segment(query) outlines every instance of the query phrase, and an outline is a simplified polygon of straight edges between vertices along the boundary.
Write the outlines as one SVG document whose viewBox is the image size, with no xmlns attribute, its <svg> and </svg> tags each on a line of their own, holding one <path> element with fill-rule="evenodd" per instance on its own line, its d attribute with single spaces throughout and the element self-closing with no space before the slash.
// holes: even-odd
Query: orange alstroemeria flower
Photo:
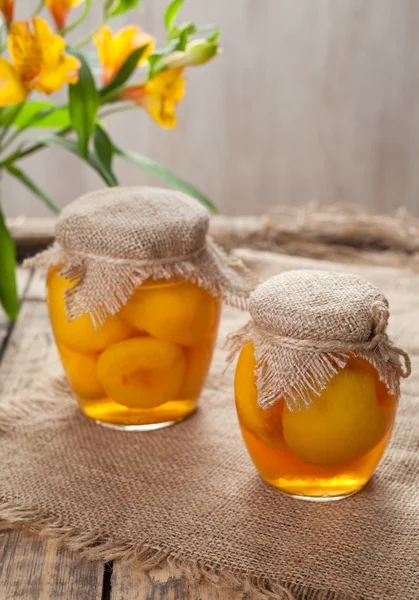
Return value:
<svg viewBox="0 0 419 600">
<path fill-rule="evenodd" d="M 84 0 L 46 0 L 46 4 L 49 9 L 51 13 L 55 23 L 58 30 L 61 30 L 65 28 L 68 14 L 71 10 L 81 3 Z"/>
<path fill-rule="evenodd" d="M 164 70 L 144 84 L 125 88 L 120 95 L 120 99 L 132 101 L 144 107 L 155 121 L 163 127 L 176 127 L 176 117 L 175 110 L 176 104 L 184 97 L 184 87 L 185 81 L 182 76 L 183 68 L 177 68 Z"/>
<path fill-rule="evenodd" d="M 17 104 L 25 100 L 29 93 L 33 90 L 48 94 L 58 91 L 66 83 L 76 83 L 78 79 L 78 71 L 81 65 L 75 57 L 64 54 L 66 44 L 61 36 L 53 34 L 47 22 L 38 16 L 28 21 L 13 22 L 10 28 L 8 46 L 12 62 L 0 56 L 0 106 Z"/>
<path fill-rule="evenodd" d="M 104 84 L 110 81 L 121 67 L 131 53 L 138 48 L 148 45 L 141 57 L 138 64 L 145 62 L 153 50 L 154 46 L 154 38 L 150 35 L 144 32 L 138 26 L 129 26 L 122 29 L 113 35 L 112 29 L 108 26 L 103 26 L 94 37 L 94 41 L 97 47 L 100 61 L 103 67 L 103 80 Z"/>
<path fill-rule="evenodd" d="M 2 13 L 7 25 L 9 25 L 13 19 L 14 11 L 14 0 L 0 0 L 0 12 Z"/>
</svg>

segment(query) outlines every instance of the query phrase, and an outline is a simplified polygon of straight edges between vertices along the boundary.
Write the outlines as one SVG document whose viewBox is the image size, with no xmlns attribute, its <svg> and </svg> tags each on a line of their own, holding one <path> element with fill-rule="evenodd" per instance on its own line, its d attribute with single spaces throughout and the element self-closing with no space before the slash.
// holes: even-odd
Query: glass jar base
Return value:
<svg viewBox="0 0 419 600">
<path fill-rule="evenodd" d="M 105 422 L 99 420 L 95 420 L 95 423 L 103 427 L 115 430 L 121 431 L 140 432 L 149 431 L 153 431 L 169 427 L 178 423 L 188 418 L 192 415 L 194 411 L 178 419 L 169 421 L 156 423 L 146 424 L 135 424 L 131 425 L 117 424 Z"/>
<path fill-rule="evenodd" d="M 365 486 L 360 487 L 347 493 L 337 495 L 311 496 L 291 493 L 280 489 L 276 488 L 282 494 L 293 498 L 297 500 L 300 500 L 312 502 L 331 502 L 336 501 L 343 500 L 352 496 L 356 494 L 362 490 Z"/>
<path fill-rule="evenodd" d="M 276 480 L 270 480 L 267 478 L 261 477 L 266 483 L 277 490 L 282 494 L 295 499 L 314 502 L 326 502 L 342 500 L 360 492 L 366 485 L 369 482 L 365 480 L 357 481 L 358 485 L 354 485 L 355 481 L 350 485 L 335 485 L 331 482 L 323 481 L 323 485 L 318 485 L 321 482 L 317 481 L 316 487 L 313 483 L 306 485 L 301 485 L 293 486 L 288 483 L 288 486 L 281 477 L 280 483 Z"/>
<path fill-rule="evenodd" d="M 170 401 L 157 407 L 150 409 L 139 409 L 129 408 L 122 405 L 118 404 L 109 398 L 96 401 L 89 401 L 79 397 L 79 406 L 83 414 L 92 421 L 104 427 L 122 431 L 150 431 L 165 428 L 173 425 L 185 419 L 195 412 L 197 405 L 197 399 Z"/>
</svg>

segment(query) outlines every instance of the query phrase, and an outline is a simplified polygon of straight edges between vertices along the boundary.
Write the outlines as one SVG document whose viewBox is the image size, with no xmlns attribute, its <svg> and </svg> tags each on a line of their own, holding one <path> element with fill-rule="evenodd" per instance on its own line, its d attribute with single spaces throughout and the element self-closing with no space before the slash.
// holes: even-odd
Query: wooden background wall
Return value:
<svg viewBox="0 0 419 600">
<path fill-rule="evenodd" d="M 140 111 L 112 117 L 108 124 L 120 142 L 167 165 L 205 191 L 222 211 L 233 214 L 258 212 L 276 203 L 303 204 L 313 200 L 321 202 L 352 201 L 378 212 L 387 212 L 402 205 L 419 215 L 419 0 L 210 0 L 186 0 L 181 17 L 203 23 L 217 22 L 222 26 L 224 55 L 205 67 L 188 71 L 187 95 L 179 110 L 178 130 L 161 130 Z M 20 164 L 61 204 L 102 184 L 89 170 L 60 150 L 46 151 Z M 8 216 L 48 214 L 42 205 L 18 184 L 5 177 L 3 184 L 3 202 Z M 162 12 L 168 0 L 143 0 L 142 11 L 136 18 L 146 31 L 162 34 Z M 130 165 L 118 164 L 117 170 L 122 184 L 157 183 Z M 100 0 L 90 22 L 97 24 Z M 36 1 L 24 0 L 25 9 Z"/>
</svg>

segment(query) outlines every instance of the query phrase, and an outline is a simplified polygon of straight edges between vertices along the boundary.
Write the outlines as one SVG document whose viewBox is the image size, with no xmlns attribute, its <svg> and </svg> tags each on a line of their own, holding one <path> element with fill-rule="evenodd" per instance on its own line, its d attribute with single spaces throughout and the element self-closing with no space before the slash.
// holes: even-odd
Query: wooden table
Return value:
<svg viewBox="0 0 419 600">
<path fill-rule="evenodd" d="M 0 535 L 0 600 L 206 600 L 245 600 L 241 595 L 227 594 L 216 590 L 212 585 L 204 583 L 191 586 L 182 580 L 181 574 L 167 567 L 143 573 L 131 565 L 122 564 L 118 561 L 107 563 L 87 561 L 76 554 L 60 548 L 56 540 L 30 536 L 20 531 L 7 531 Z M 18 279 L 21 298 L 21 309 L 19 318 L 16 323 L 8 323 L 0 309 L 0 393 L 7 393 L 10 385 L 19 390 L 29 389 L 44 363 L 55 349 L 48 323 L 47 309 L 44 297 L 44 281 L 39 275 L 26 271 L 19 270 Z M 20 356 L 31 362 L 30 373 L 21 374 L 19 367 Z M 8 378 L 2 377 L 7 372 Z"/>
<path fill-rule="evenodd" d="M 143 573 L 133 567 L 118 563 L 92 563 L 69 551 L 60 549 L 56 541 L 26 536 L 19 530 L 0 535 L 0 600 L 158 600 L 246 600 L 242 595 L 226 594 L 205 583 L 193 586 L 187 585 L 180 574 L 168 568 L 158 569 Z M 211 233 L 216 240 L 227 248 L 246 247 L 275 250 L 296 255 L 381 265 L 408 264 L 416 271 L 419 267 L 419 224 L 418 220 L 368 216 L 361 211 L 338 212 L 333 207 L 317 211 L 301 209 L 284 209 L 275 217 L 216 217 L 211 224 Z M 55 351 L 49 326 L 44 294 L 44 281 L 39 275 L 19 270 L 19 285 L 22 301 L 21 312 L 17 323 L 9 324 L 0 309 L 0 394 L 6 392 L 1 374 L 12 372 L 13 389 L 30 389 L 49 354 Z M 52 241 L 54 220 L 37 220 L 17 219 L 9 223 L 21 257 L 30 255 L 48 245 Z M 34 362 L 30 375 L 22 376 L 19 367 L 20 356 Z"/>
</svg>

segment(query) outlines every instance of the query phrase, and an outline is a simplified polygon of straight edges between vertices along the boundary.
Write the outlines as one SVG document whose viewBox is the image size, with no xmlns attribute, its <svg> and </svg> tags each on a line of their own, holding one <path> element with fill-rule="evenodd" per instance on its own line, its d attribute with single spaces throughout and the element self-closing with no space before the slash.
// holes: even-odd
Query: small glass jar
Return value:
<svg viewBox="0 0 419 600">
<path fill-rule="evenodd" d="M 55 242 L 50 248 L 26 262 L 27 266 L 48 268 L 47 295 L 50 318 L 59 353 L 69 382 L 83 414 L 101 424 L 127 430 L 145 430 L 162 428 L 185 418 L 195 410 L 209 369 L 217 335 L 222 302 L 240 308 L 245 306 L 253 281 L 245 267 L 218 247 L 208 235 L 209 213 L 200 203 L 181 192 L 146 187 L 101 189 L 81 197 L 64 208 L 57 221 Z"/>
<path fill-rule="evenodd" d="M 195 410 L 209 369 L 217 335 L 221 306 L 221 300 L 195 284 L 185 280 L 159 281 L 148 281 L 137 287 L 132 296 L 116 315 L 109 317 L 96 331 L 88 314 L 71 321 L 67 319 L 64 297 L 65 291 L 71 288 L 71 283 L 59 275 L 60 268 L 52 267 L 47 276 L 47 295 L 50 318 L 58 350 L 70 384 L 84 414 L 98 422 L 112 426 L 121 426 L 125 429 L 156 429 L 170 425 L 185 418 Z"/>
<path fill-rule="evenodd" d="M 380 381 L 377 370 L 366 360 L 352 355 L 346 365 L 328 383 L 319 396 L 314 398 L 310 407 L 291 411 L 283 398 L 272 407 L 264 410 L 258 406 L 253 344 L 249 342 L 241 351 L 237 366 L 235 380 L 235 392 L 236 406 L 242 435 L 251 458 L 263 479 L 275 487 L 293 496 L 305 499 L 338 499 L 352 494 L 364 487 L 373 474 L 387 446 L 394 424 L 399 396 L 390 392 L 384 383 Z"/>
<path fill-rule="evenodd" d="M 300 499 L 317 500 L 335 500 L 351 495 L 364 487 L 373 474 L 388 444 L 394 424 L 399 395 L 399 378 L 410 375 L 410 361 L 406 353 L 389 340 L 386 331 L 389 314 L 387 301 L 376 287 L 354 276 L 318 271 L 295 271 L 281 274 L 260 285 L 250 296 L 249 305 L 251 320 L 230 338 L 232 356 L 239 354 L 235 377 L 235 402 L 243 439 L 253 462 L 263 479 L 283 492 Z M 399 357 L 404 357 L 404 370 Z"/>
</svg>

